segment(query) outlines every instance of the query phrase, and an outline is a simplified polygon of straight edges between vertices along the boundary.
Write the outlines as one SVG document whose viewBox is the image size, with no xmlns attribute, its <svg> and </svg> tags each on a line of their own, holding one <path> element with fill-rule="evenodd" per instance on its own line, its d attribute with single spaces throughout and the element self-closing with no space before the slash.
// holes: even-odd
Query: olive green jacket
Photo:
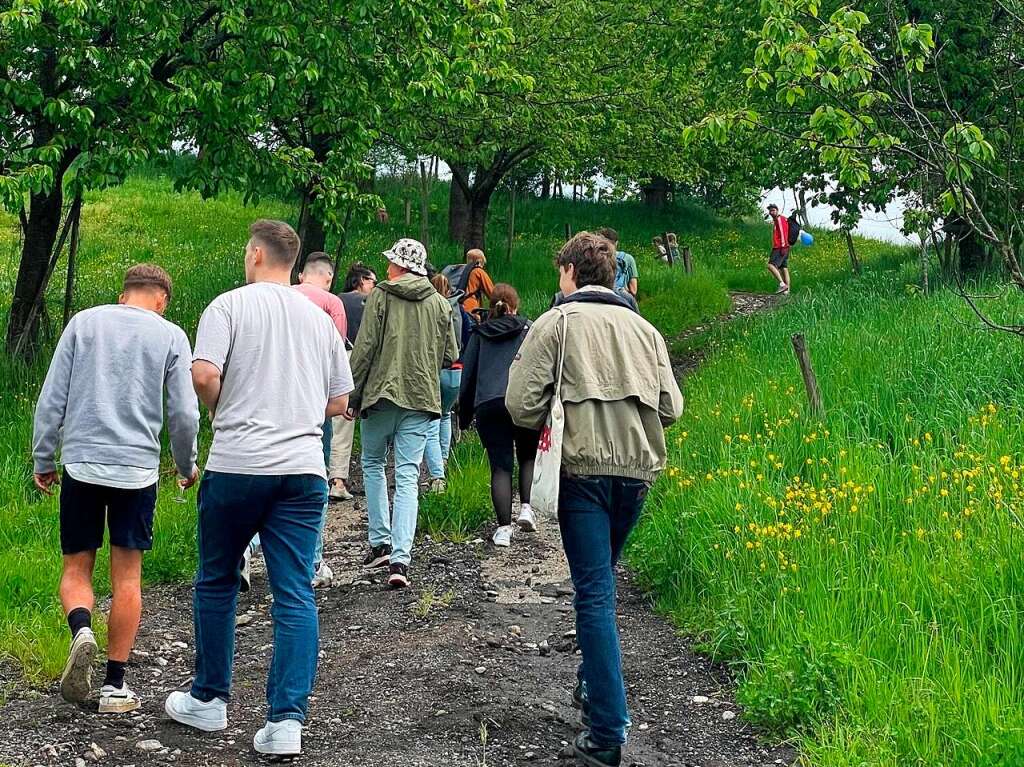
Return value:
<svg viewBox="0 0 1024 767">
<path fill-rule="evenodd" d="M 683 411 L 683 398 L 675 378 L 665 341 L 655 327 L 627 307 L 603 303 L 565 303 L 547 312 L 535 321 L 511 366 L 505 404 L 515 424 L 530 429 L 542 429 L 548 416 L 557 373 L 561 336 L 561 312 L 566 315 L 565 357 L 561 393 L 565 411 L 562 451 L 562 470 L 575 476 L 620 476 L 652 482 L 667 465 L 664 428 L 676 421 Z"/>
<path fill-rule="evenodd" d="M 437 292 L 426 278 L 409 273 L 395 280 L 379 283 L 367 299 L 361 325 L 350 360 L 355 388 L 350 397 L 350 407 L 365 413 L 376 405 L 388 402 L 406 409 L 431 413 L 436 416 L 441 415 L 440 371 L 458 359 L 458 344 L 451 321 L 451 305 Z"/>
</svg>

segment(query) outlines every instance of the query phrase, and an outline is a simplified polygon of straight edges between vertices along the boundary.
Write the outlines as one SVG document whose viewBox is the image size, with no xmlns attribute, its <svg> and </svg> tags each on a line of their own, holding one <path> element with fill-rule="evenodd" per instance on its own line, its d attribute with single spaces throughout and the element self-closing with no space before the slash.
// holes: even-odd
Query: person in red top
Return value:
<svg viewBox="0 0 1024 767">
<path fill-rule="evenodd" d="M 767 209 L 768 213 L 772 220 L 772 249 L 767 269 L 779 281 L 778 294 L 788 295 L 790 291 L 790 276 L 788 266 L 788 260 L 790 247 L 788 238 L 789 234 L 789 224 L 788 219 L 781 215 L 778 206 L 774 204 L 770 204 Z"/>
<path fill-rule="evenodd" d="M 309 255 L 303 269 L 298 276 L 299 284 L 293 286 L 329 315 L 344 340 L 347 335 L 347 319 L 343 303 L 338 296 L 330 292 L 334 274 L 333 262 L 327 253 L 316 252 Z"/>
</svg>

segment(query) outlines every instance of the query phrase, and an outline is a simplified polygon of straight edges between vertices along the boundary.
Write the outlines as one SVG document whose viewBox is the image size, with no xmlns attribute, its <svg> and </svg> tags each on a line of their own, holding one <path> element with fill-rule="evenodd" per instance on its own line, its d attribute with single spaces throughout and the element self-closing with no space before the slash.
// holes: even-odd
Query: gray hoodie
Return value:
<svg viewBox="0 0 1024 767">
<path fill-rule="evenodd" d="M 164 390 L 166 386 L 168 432 L 173 457 L 179 474 L 188 477 L 195 471 L 199 422 L 198 401 L 191 382 L 191 348 L 185 332 L 153 311 L 126 305 L 102 305 L 79 313 L 72 318 L 59 340 L 39 397 L 35 414 L 33 446 L 34 472 L 44 473 L 56 470 L 55 456 L 60 442 L 62 463 L 85 462 L 158 469 L 161 449 L 160 434 L 164 418 Z"/>
</svg>

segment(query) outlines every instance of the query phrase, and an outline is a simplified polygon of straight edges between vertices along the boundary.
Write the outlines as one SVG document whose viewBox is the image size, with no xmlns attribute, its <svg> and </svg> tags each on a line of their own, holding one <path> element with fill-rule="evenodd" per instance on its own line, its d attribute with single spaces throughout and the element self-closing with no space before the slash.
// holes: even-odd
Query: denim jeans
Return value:
<svg viewBox="0 0 1024 767">
<path fill-rule="evenodd" d="M 391 562 L 409 565 L 415 536 L 418 513 L 418 477 L 430 424 L 434 417 L 429 413 L 404 409 L 391 404 L 383 404 L 368 411 L 362 421 L 362 464 L 369 522 L 369 542 L 372 547 L 387 544 L 392 546 Z M 395 488 L 393 516 L 389 499 L 385 470 L 388 451 L 393 445 L 395 454 Z"/>
<path fill-rule="evenodd" d="M 314 566 L 318 566 L 323 559 L 324 531 L 327 519 L 329 502 L 325 500 L 322 511 L 315 551 L 314 552 Z M 322 439 L 325 462 L 325 468 L 330 466 L 331 452 L 331 448 L 333 436 L 333 424 L 332 419 L 328 418 L 323 425 L 323 434 Z"/>
<path fill-rule="evenodd" d="M 452 410 L 458 398 L 462 374 L 462 369 L 446 369 L 441 372 L 440 380 L 442 413 L 440 419 L 430 424 L 424 456 L 429 476 L 433 478 L 445 478 L 444 463 L 449 458 L 452 433 Z"/>
<path fill-rule="evenodd" d="M 268 720 L 274 722 L 289 719 L 304 721 L 316 671 L 318 654 L 318 615 L 311 582 L 313 573 L 313 552 L 327 492 L 326 482 L 317 475 L 243 475 L 206 471 L 199 490 L 198 536 L 199 562 L 193 598 L 196 664 L 192 693 L 199 700 L 228 699 L 231 687 L 235 632 L 235 614 L 239 583 L 239 558 L 255 534 L 259 533 L 273 598 L 274 648 L 267 684 Z"/>
<path fill-rule="evenodd" d="M 629 534 L 639 518 L 649 487 L 644 481 L 610 476 L 572 477 L 562 475 L 559 496 L 559 526 L 576 594 L 575 603 L 578 642 L 582 657 L 579 677 L 584 683 L 591 721 L 591 738 L 596 743 L 607 747 L 624 743 L 629 722 L 616 617 L 616 588 L 615 567 Z"/>
</svg>

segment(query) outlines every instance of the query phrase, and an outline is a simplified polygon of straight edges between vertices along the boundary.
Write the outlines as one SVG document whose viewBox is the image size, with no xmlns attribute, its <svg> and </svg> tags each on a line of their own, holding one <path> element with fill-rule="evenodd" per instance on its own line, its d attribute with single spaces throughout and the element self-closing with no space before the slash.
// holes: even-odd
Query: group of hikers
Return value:
<svg viewBox="0 0 1024 767">
<path fill-rule="evenodd" d="M 615 608 L 615 566 L 652 483 L 666 465 L 665 428 L 680 416 L 683 402 L 663 337 L 636 310 L 638 269 L 612 229 L 576 234 L 556 255 L 558 289 L 550 309 L 532 323 L 522 316 L 516 288 L 490 280 L 482 251 L 469 250 L 465 263 L 434 273 L 421 242 L 403 238 L 382 254 L 386 280 L 362 262 L 349 268 L 341 295 L 330 293 L 335 266 L 325 254 L 310 254 L 292 286 L 300 242 L 291 225 L 263 219 L 252 224 L 244 253 L 245 285 L 217 296 L 202 313 L 193 349 L 184 331 L 162 317 L 172 297 L 172 278 L 156 264 L 128 268 L 119 302 L 77 312 L 59 340 L 37 404 L 33 440 L 34 484 L 47 494 L 60 484 L 61 598 L 72 640 L 59 688 L 67 701 L 83 702 L 92 695 L 91 672 L 98 647 L 92 628 L 94 565 L 106 531 L 109 538 L 112 593 L 105 677 L 99 693 L 100 713 L 132 711 L 141 701 L 125 681 L 125 668 L 141 621 L 141 556 L 151 547 L 164 424 L 182 490 L 198 483 L 198 564 L 193 595 L 195 670 L 190 689 L 169 694 L 164 711 L 177 722 L 206 732 L 226 729 L 232 677 L 236 605 L 253 553 L 261 550 L 273 599 L 274 648 L 267 686 L 267 717 L 252 741 L 258 753 L 297 755 L 318 663 L 318 617 L 313 587 L 329 585 L 333 576 L 323 558 L 323 532 L 329 501 L 351 498 L 349 478 L 354 427 L 359 423 L 368 538 L 364 567 L 387 568 L 387 585 L 395 589 L 409 587 L 423 463 L 431 492 L 444 492 L 454 413 L 463 429 L 475 426 L 490 463 L 496 546 L 510 546 L 516 530 L 533 531 L 544 522 L 530 505 L 535 457 L 551 448 L 553 412 L 563 413 L 556 514 L 573 583 L 581 662 L 572 699 L 581 710 L 582 729 L 573 746 L 583 765 L 619 765 L 629 723 Z M 202 473 L 197 466 L 200 401 L 208 410 L 214 435 Z M 513 480 L 518 460 L 519 509 L 513 525 Z M 385 468 L 393 455 L 395 488 L 391 494 Z"/>
</svg>

